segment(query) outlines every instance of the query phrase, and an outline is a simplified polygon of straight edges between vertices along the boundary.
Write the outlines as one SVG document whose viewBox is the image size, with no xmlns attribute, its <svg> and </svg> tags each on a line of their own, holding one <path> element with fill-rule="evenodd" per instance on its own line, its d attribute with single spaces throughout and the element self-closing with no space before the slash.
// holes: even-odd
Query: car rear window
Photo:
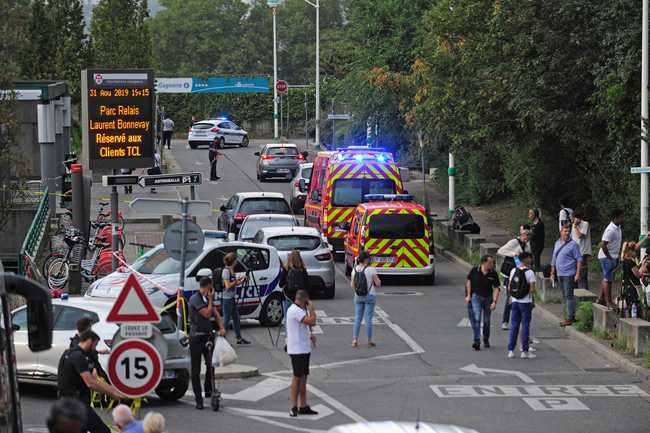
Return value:
<svg viewBox="0 0 650 433">
<path fill-rule="evenodd" d="M 209 129 L 213 127 L 214 126 L 210 123 L 197 123 L 192 126 L 192 129 L 200 130 Z"/>
<path fill-rule="evenodd" d="M 300 251 L 313 251 L 321 245 L 321 237 L 305 235 L 283 235 L 272 237 L 267 240 L 267 243 L 280 251 L 290 251 L 296 249 Z"/>
<path fill-rule="evenodd" d="M 262 213 L 283 214 L 291 214 L 289 207 L 285 200 L 280 198 L 268 198 L 253 198 L 245 199 L 241 205 L 239 211 L 246 214 L 258 214 Z"/>
<path fill-rule="evenodd" d="M 267 155 L 282 156 L 294 156 L 298 155 L 298 153 L 297 148 L 293 147 L 271 147 L 273 148 L 268 148 L 266 152 Z"/>
<path fill-rule="evenodd" d="M 288 216 L 285 218 L 268 218 L 251 220 L 245 221 L 240 231 L 240 235 L 241 239 L 252 239 L 261 228 L 268 227 L 287 226 L 298 225 L 293 217 Z"/>
<path fill-rule="evenodd" d="M 424 237 L 424 220 L 422 216 L 414 214 L 385 214 L 383 215 L 375 215 L 371 217 L 369 227 L 369 237 L 373 239 L 415 239 Z"/>
</svg>

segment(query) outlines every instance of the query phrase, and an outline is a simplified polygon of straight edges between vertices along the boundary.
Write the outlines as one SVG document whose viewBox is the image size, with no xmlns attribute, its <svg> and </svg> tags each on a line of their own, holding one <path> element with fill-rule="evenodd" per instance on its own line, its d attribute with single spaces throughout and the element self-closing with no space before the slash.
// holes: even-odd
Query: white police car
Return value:
<svg viewBox="0 0 650 433">
<path fill-rule="evenodd" d="M 247 147 L 249 143 L 248 133 L 243 129 L 231 121 L 226 118 L 217 118 L 199 121 L 191 126 L 188 132 L 188 143 L 191 148 L 196 149 L 199 145 L 208 146 L 215 141 L 218 148 L 223 148 L 227 145 L 243 147 Z"/>
<path fill-rule="evenodd" d="M 279 260 L 277 251 L 274 247 L 238 241 L 228 241 L 226 232 L 204 231 L 206 239 L 202 254 L 186 266 L 184 295 L 187 300 L 198 289 L 197 274 L 200 269 L 206 268 L 210 269 L 223 268 L 223 258 L 227 253 L 234 252 L 237 258 L 235 269 L 238 277 L 248 277 L 244 284 L 238 287 L 238 306 L 242 319 L 255 319 L 265 326 L 278 326 L 282 320 L 282 293 L 279 283 L 284 271 Z M 176 301 L 176 289 L 179 285 L 180 262 L 169 256 L 163 245 L 159 244 L 134 262 L 132 268 L 140 274 L 136 276 L 155 307 L 169 306 L 170 314 L 175 314 L 173 305 Z M 88 298 L 116 298 L 129 275 L 129 271 L 125 272 L 118 271 L 94 282 L 85 293 Z"/>
</svg>

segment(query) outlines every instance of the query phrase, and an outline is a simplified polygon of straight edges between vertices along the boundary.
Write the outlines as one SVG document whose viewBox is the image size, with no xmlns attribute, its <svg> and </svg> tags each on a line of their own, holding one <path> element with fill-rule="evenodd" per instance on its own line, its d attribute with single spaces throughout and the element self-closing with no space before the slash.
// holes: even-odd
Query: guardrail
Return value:
<svg viewBox="0 0 650 433">
<path fill-rule="evenodd" d="M 34 266 L 34 261 L 44 236 L 48 221 L 49 215 L 49 192 L 46 187 L 43 192 L 34 218 L 19 252 L 18 262 L 19 268 L 19 274 L 25 275 L 27 269 L 26 262 L 26 255 L 31 259 L 31 266 Z"/>
</svg>

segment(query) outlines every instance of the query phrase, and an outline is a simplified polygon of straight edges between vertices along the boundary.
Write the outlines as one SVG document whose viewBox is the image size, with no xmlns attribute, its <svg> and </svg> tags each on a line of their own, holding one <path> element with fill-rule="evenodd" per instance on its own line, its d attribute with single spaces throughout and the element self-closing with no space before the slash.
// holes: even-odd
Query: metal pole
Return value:
<svg viewBox="0 0 650 433">
<path fill-rule="evenodd" d="M 428 212 L 429 208 L 428 203 L 428 199 L 426 187 L 425 161 L 425 155 L 422 134 L 421 130 L 418 134 L 418 139 L 420 147 L 421 153 L 421 167 L 422 173 L 423 199 L 425 208 Z"/>
<path fill-rule="evenodd" d="M 315 114 L 315 123 L 316 127 L 315 132 L 315 147 L 318 148 L 320 147 L 320 61 L 319 57 L 320 45 L 319 14 L 319 0 L 316 0 L 316 70 L 316 91 Z"/>
<path fill-rule="evenodd" d="M 642 66 L 641 89 L 641 167 L 647 167 L 649 161 L 647 136 L 648 104 L 648 28 L 649 0 L 643 0 L 642 19 Z M 640 201 L 641 205 L 640 214 L 640 232 L 643 237 L 648 230 L 648 214 L 649 210 L 648 195 L 648 173 L 641 173 L 641 194 Z"/>
<path fill-rule="evenodd" d="M 289 137 L 290 117 L 290 97 L 289 88 L 287 91 L 287 107 L 286 120 L 286 124 L 285 129 L 286 127 L 286 132 L 285 136 L 288 138 Z"/>
<path fill-rule="evenodd" d="M 449 166 L 448 170 L 449 188 L 449 202 L 448 207 L 449 205 L 448 213 L 449 219 L 452 216 L 455 208 L 455 171 L 454 156 L 450 151 L 449 156 Z"/>
<path fill-rule="evenodd" d="M 273 50 L 274 78 L 273 82 L 274 112 L 273 119 L 274 117 L 274 140 L 278 140 L 279 137 L 278 132 L 278 103 L 277 80 L 277 37 L 276 14 L 276 7 L 272 7 L 273 15 Z"/>
<path fill-rule="evenodd" d="M 305 120 L 304 124 L 305 140 L 305 149 L 307 149 L 309 144 L 308 139 L 308 106 L 307 91 L 305 90 L 304 96 L 304 100 Z"/>
<path fill-rule="evenodd" d="M 111 261 L 112 271 L 114 272 L 118 266 L 117 262 L 117 258 L 115 254 L 118 250 L 118 206 L 118 195 L 117 186 L 112 186 L 110 199 L 111 203 L 111 231 L 112 237 L 111 248 L 112 254 Z M 113 174 L 116 174 L 116 171 L 114 170 Z"/>
<path fill-rule="evenodd" d="M 280 136 L 282 136 L 283 132 L 283 96 L 284 95 L 280 94 Z"/>
<path fill-rule="evenodd" d="M 187 240 L 188 202 L 187 198 L 183 198 L 182 204 L 181 225 L 181 253 L 180 262 L 179 285 L 180 290 L 181 294 L 184 293 L 185 279 L 186 256 Z M 181 315 L 177 313 L 177 328 L 181 330 Z"/>
<path fill-rule="evenodd" d="M 195 200 L 196 198 L 195 186 L 193 185 L 191 185 L 190 188 L 190 198 L 191 200 Z"/>
</svg>

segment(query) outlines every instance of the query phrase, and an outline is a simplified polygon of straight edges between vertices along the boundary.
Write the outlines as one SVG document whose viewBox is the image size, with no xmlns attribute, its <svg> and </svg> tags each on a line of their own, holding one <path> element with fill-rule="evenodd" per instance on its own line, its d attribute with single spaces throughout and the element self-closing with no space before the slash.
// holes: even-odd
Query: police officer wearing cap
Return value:
<svg viewBox="0 0 650 433">
<path fill-rule="evenodd" d="M 79 335 L 79 341 L 77 346 L 64 352 L 59 362 L 58 373 L 58 389 L 60 397 L 69 397 L 78 400 L 86 407 L 86 421 L 83 432 L 88 431 L 92 433 L 110 433 L 110 430 L 91 407 L 91 389 L 109 396 L 118 400 L 126 397 L 114 387 L 98 379 L 93 373 L 96 368 L 93 354 L 99 341 L 99 336 L 91 330 L 87 330 Z"/>
<path fill-rule="evenodd" d="M 197 410 L 203 409 L 203 395 L 200 376 L 201 370 L 201 356 L 205 360 L 206 372 L 204 388 L 205 392 L 205 398 L 211 398 L 213 389 L 212 352 L 214 345 L 214 330 L 216 325 L 219 336 L 225 336 L 226 332 L 220 315 L 214 304 L 214 289 L 210 271 L 201 269 L 196 276 L 199 280 L 199 290 L 192 295 L 189 301 L 190 335 L 190 341 L 191 371 L 192 387 L 195 398 Z"/>
</svg>

